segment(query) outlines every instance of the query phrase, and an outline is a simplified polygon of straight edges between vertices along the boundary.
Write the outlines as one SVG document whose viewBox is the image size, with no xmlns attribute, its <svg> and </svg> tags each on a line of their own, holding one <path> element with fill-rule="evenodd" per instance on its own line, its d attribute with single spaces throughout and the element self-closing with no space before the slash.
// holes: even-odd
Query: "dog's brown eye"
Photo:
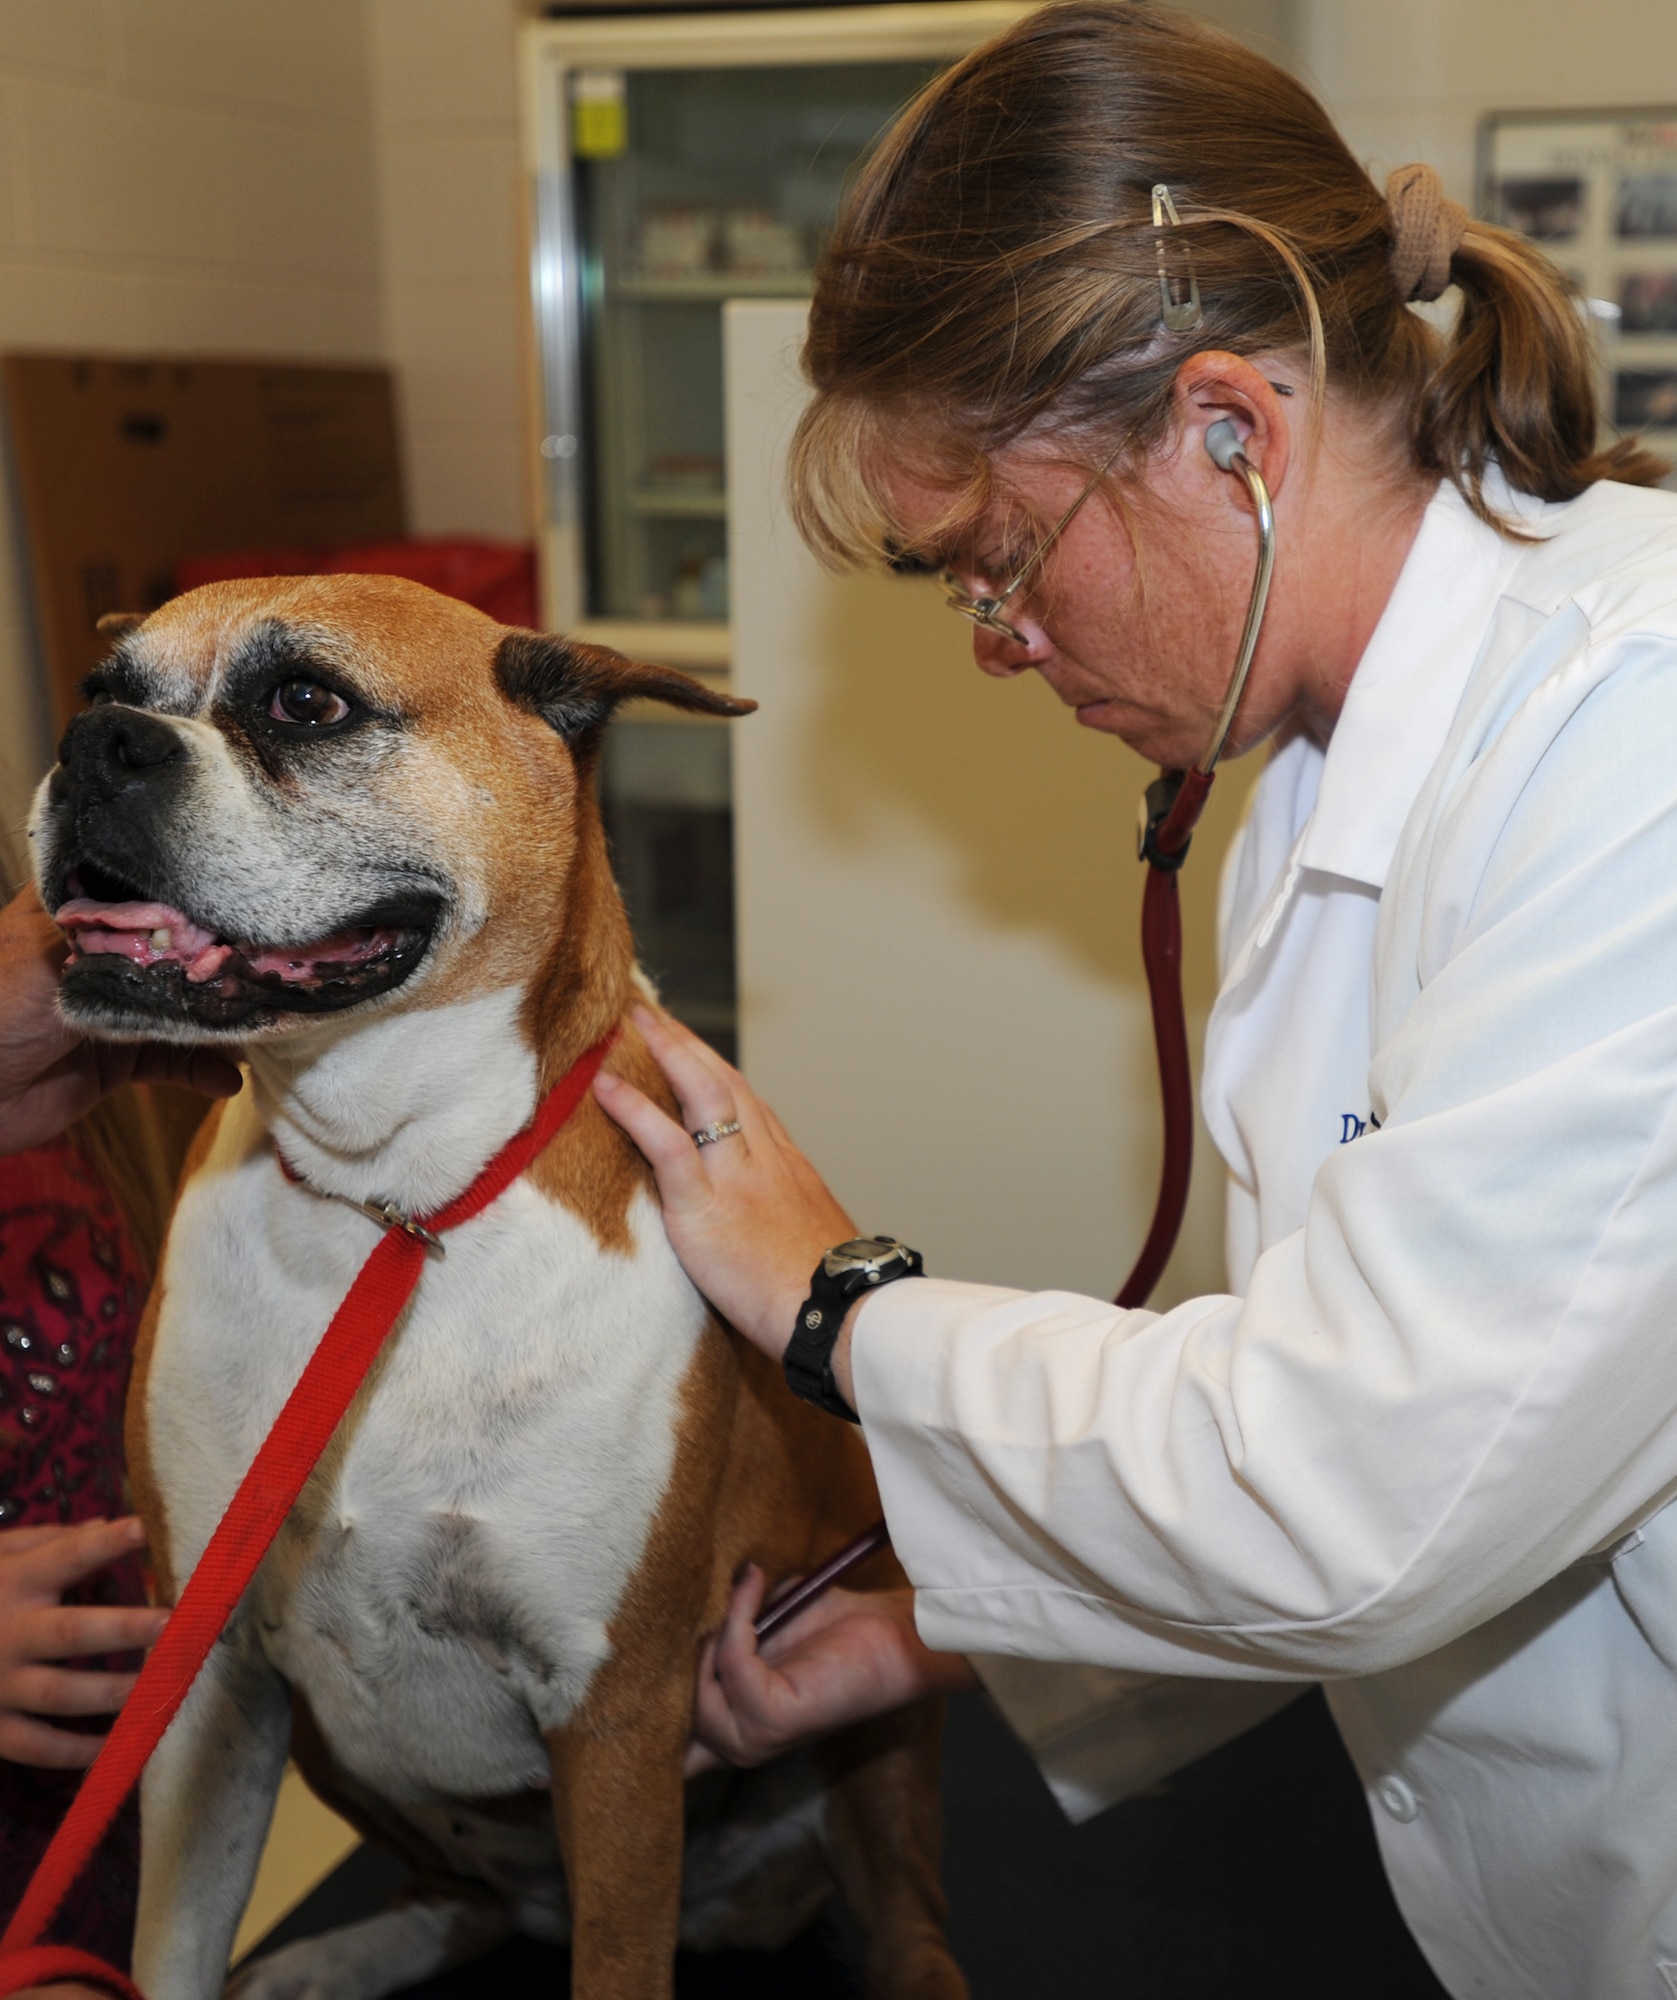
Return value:
<svg viewBox="0 0 1677 2000">
<path fill-rule="evenodd" d="M 349 704 L 334 691 L 320 684 L 302 680 L 293 680 L 275 688 L 267 712 L 272 719 L 307 725 L 331 724 L 343 720 L 349 713 Z"/>
</svg>

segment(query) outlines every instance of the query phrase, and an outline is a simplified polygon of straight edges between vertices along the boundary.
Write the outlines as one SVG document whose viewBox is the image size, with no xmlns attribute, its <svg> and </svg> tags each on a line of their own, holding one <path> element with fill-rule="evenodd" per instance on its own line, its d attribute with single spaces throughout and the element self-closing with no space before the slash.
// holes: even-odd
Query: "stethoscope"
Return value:
<svg viewBox="0 0 1677 2000">
<path fill-rule="evenodd" d="M 1210 792 L 1216 771 L 1243 694 L 1263 622 L 1275 558 L 1274 508 L 1265 480 L 1245 452 L 1234 424 L 1225 418 L 1208 428 L 1204 446 L 1220 469 L 1241 475 L 1252 498 L 1258 538 L 1257 560 L 1236 661 L 1205 753 L 1189 771 L 1163 770 L 1146 791 L 1141 809 L 1139 856 L 1148 866 L 1142 913 L 1142 953 L 1148 985 L 1160 1082 L 1164 1140 L 1160 1185 L 1150 1229 L 1140 1253 L 1114 1303 L 1128 1308 L 1145 1304 L 1168 1261 L 1178 1235 L 1188 1199 L 1193 1149 L 1193 1097 L 1182 986 L 1182 938 L 1177 878 Z"/>
<path fill-rule="evenodd" d="M 1274 506 L 1265 480 L 1246 454 L 1233 422 L 1221 419 L 1207 430 L 1204 446 L 1219 469 L 1242 477 L 1252 498 L 1258 541 L 1257 560 L 1237 656 L 1206 751 L 1190 770 L 1163 770 L 1147 789 L 1141 809 L 1139 856 L 1148 866 L 1142 913 L 1142 953 L 1148 985 L 1161 1092 L 1163 1149 L 1160 1184 L 1148 1236 L 1114 1303 L 1124 1308 L 1145 1305 L 1175 1246 L 1187 1204 L 1193 1153 L 1193 1095 L 1182 985 L 1182 936 L 1177 878 L 1204 808 L 1245 688 L 1264 617 L 1275 559 Z M 889 1533 L 882 1521 L 805 1578 L 779 1594 L 754 1623 L 759 1644 L 792 1619 L 816 1597 L 889 1546 Z"/>
</svg>

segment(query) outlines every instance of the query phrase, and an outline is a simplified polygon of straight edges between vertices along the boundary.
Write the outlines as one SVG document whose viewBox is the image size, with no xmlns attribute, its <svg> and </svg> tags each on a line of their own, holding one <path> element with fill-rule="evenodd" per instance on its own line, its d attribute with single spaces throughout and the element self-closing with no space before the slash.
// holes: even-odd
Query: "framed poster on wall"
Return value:
<svg viewBox="0 0 1677 2000">
<path fill-rule="evenodd" d="M 1480 121 L 1478 212 L 1535 240 L 1579 284 L 1598 328 L 1605 375 L 1604 409 L 1614 432 L 1644 432 L 1652 448 L 1677 459 L 1677 106 L 1597 111 L 1493 113 Z"/>
</svg>

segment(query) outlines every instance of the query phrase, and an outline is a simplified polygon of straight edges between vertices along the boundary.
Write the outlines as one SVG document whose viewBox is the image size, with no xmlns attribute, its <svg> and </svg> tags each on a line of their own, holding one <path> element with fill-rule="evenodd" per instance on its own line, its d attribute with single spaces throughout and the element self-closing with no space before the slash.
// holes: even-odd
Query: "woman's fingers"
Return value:
<svg viewBox="0 0 1677 2000">
<path fill-rule="evenodd" d="M 170 1614 L 164 1609 L 145 1606 L 102 1607 L 98 1606 L 53 1605 L 18 1614 L 11 1654 L 22 1672 L 24 1663 L 87 1658 L 97 1655 L 149 1649 L 158 1640 Z M 11 1706 L 34 1707 L 39 1705 L 16 1696 L 15 1686 L 5 1686 L 5 1698 Z M 98 1712 L 70 1709 L 66 1713 Z"/>
<path fill-rule="evenodd" d="M 144 1529 L 137 1517 L 129 1516 L 112 1521 L 91 1521 L 57 1532 L 18 1557 L 17 1584 L 31 1593 L 56 1597 L 68 1588 L 123 1557 L 134 1554 L 144 1546 Z"/>
<path fill-rule="evenodd" d="M 717 1677 L 725 1683 L 747 1676 L 758 1682 L 767 1673 L 759 1651 L 754 1627 L 767 1591 L 766 1574 L 754 1563 L 748 1565 L 733 1588 L 722 1628 L 718 1634 L 716 1663 Z"/>
<path fill-rule="evenodd" d="M 24 1526 L 0 1531 L 0 1562 L 11 1556 L 18 1555 L 47 1541 L 60 1538 L 68 1532 L 65 1527 L 57 1523 Z"/>
<path fill-rule="evenodd" d="M 137 1678 L 136 1674 L 68 1670 L 51 1666 L 19 1666 L 6 1676 L 3 1699 L 7 1710 L 35 1716 L 77 1717 L 114 1714 L 126 1699 Z"/>
<path fill-rule="evenodd" d="M 634 1011 L 632 1019 L 675 1094 L 688 1130 L 713 1122 L 725 1122 L 735 1115 L 744 1090 L 743 1081 L 706 1043 L 669 1017 L 642 1006 Z"/>
<path fill-rule="evenodd" d="M 811 1271 L 822 1251 L 856 1233 L 845 1212 L 737 1071 L 686 1029 L 650 1009 L 637 1009 L 634 1022 L 670 1084 L 680 1108 L 680 1124 L 619 1077 L 596 1079 L 597 1099 L 647 1157 L 656 1173 L 667 1236 L 688 1275 L 727 1321 L 774 1359 L 783 1352 Z M 699 1148 L 692 1135 L 709 1125 L 732 1126 L 740 1128 Z"/>
<path fill-rule="evenodd" d="M 27 1715 L 10 1714 L 0 1711 L 0 1759 L 39 1768 L 67 1770 L 84 1769 L 93 1761 L 103 1742 L 103 1737 L 58 1729 Z"/>
<path fill-rule="evenodd" d="M 595 1100 L 625 1132 L 652 1165 L 667 1206 L 675 1199 L 703 1194 L 707 1184 L 705 1168 L 689 1132 L 629 1081 L 602 1069 L 594 1080 Z"/>
<path fill-rule="evenodd" d="M 707 1643 L 701 1661 L 695 1713 L 695 1736 L 712 1759 L 742 1768 L 757 1764 L 774 1752 L 765 1739 L 772 1733 L 777 1678 L 759 1656 L 752 1627 L 766 1590 L 765 1574 L 752 1564 L 733 1589 L 722 1629 Z"/>
</svg>

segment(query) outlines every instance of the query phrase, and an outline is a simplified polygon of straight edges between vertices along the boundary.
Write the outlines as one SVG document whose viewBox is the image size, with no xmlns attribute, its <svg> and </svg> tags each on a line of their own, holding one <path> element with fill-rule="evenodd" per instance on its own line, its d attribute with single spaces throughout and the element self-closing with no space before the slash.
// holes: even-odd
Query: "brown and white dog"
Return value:
<svg viewBox="0 0 1677 2000">
<path fill-rule="evenodd" d="M 682 1771 L 698 1649 L 746 1558 L 779 1576 L 811 1567 L 875 1517 L 872 1477 L 855 1433 L 804 1406 L 706 1309 L 669 1252 L 644 1163 L 589 1099 L 528 1175 L 428 1261 L 417 1291 L 145 1777 L 137 1978 L 151 2000 L 207 2000 L 219 1992 L 289 1746 L 332 1804 L 415 1860 L 425 1893 L 387 1916 L 258 1963 L 241 1981 L 246 2000 L 372 2000 L 521 1929 L 573 1942 L 573 1993 L 597 2000 L 667 1995 L 676 1944 L 775 1943 L 796 1931 L 838 1885 L 869 1933 L 869 1983 L 879 1994 L 955 2000 L 967 1990 L 944 1945 L 937 1874 L 936 1713 L 925 1707 L 839 1737 L 819 1753 L 720 1781 L 726 1798 L 684 1803 Z M 210 585 L 124 626 L 39 795 L 31 829 L 42 896 L 73 941 L 61 997 L 69 1019 L 95 1035 L 241 1044 L 251 1087 L 211 1115 L 189 1160 L 137 1358 L 128 1420 L 131 1474 L 166 1597 L 188 1571 L 378 1231 L 336 1195 L 431 1212 L 465 1188 L 577 1056 L 623 1020 L 637 995 L 630 933 L 609 869 L 592 780 L 603 725 L 625 696 L 729 715 L 746 709 L 673 671 L 518 631 L 402 580 L 343 577 Z M 609 1060 L 646 1089 L 663 1086 L 632 1030 Z"/>
</svg>

